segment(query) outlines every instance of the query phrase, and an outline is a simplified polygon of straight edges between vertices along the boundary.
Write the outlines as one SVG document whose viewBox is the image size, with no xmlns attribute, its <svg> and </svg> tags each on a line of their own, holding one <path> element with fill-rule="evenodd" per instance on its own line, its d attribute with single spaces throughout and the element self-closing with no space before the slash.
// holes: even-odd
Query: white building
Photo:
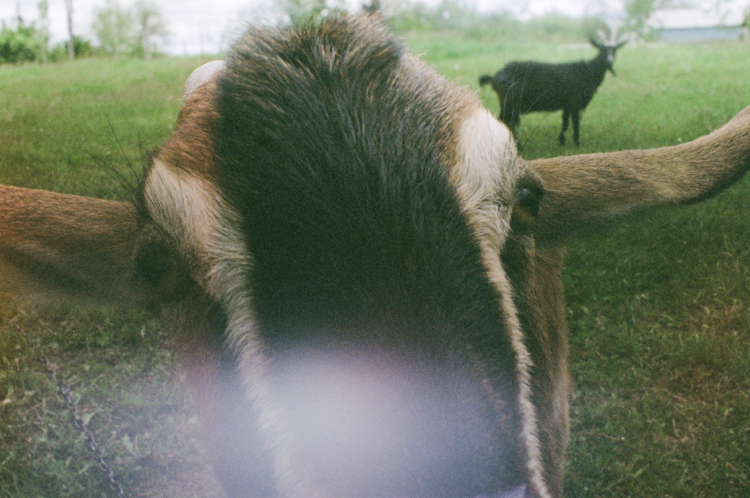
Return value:
<svg viewBox="0 0 750 498">
<path fill-rule="evenodd" d="M 654 38 L 661 41 L 674 41 L 691 42 L 734 39 L 735 40 L 747 38 L 747 29 L 744 25 L 746 19 L 743 10 L 736 8 L 732 8 L 721 11 L 713 11 L 696 8 L 676 8 L 674 9 L 660 9 L 655 11 L 649 19 L 646 24 Z"/>
</svg>

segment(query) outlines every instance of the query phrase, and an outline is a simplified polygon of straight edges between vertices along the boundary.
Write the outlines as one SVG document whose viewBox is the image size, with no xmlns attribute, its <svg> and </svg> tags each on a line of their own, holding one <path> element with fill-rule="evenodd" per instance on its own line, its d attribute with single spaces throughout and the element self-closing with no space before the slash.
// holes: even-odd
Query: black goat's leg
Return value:
<svg viewBox="0 0 750 498">
<path fill-rule="evenodd" d="M 562 122 L 562 130 L 559 136 L 559 144 L 564 146 L 565 142 L 565 134 L 568 128 L 569 124 L 570 113 L 567 109 L 563 109 Z"/>
<path fill-rule="evenodd" d="M 509 106 L 504 103 L 502 99 L 500 99 L 500 111 L 498 117 L 499 120 L 505 124 L 510 128 L 512 126 L 510 118 Z"/>
<path fill-rule="evenodd" d="M 507 99 L 503 100 L 501 98 L 500 103 L 500 110 L 499 119 L 509 127 L 513 127 L 514 118 L 516 114 L 513 105 Z"/>
<path fill-rule="evenodd" d="M 580 139 L 579 141 L 580 133 L 580 110 L 576 110 L 572 112 L 572 118 L 574 137 L 574 143 L 576 147 L 580 147 Z"/>
</svg>

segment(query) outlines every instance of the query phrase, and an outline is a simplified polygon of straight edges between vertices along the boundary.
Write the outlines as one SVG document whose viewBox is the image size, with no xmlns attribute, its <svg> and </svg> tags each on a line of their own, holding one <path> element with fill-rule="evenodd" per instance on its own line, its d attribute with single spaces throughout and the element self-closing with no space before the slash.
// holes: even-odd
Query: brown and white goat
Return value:
<svg viewBox="0 0 750 498">
<path fill-rule="evenodd" d="M 509 130 L 490 115 L 472 92 L 451 84 L 404 51 L 379 23 L 365 17 L 333 19 L 298 31 L 253 30 L 237 43 L 227 61 L 202 68 L 189 79 L 176 131 L 153 158 L 135 205 L 6 186 L 0 187 L 0 262 L 31 282 L 79 296 L 162 309 L 164 324 L 185 342 L 185 359 L 218 476 L 231 497 L 411 498 L 536 497 L 562 496 L 564 455 L 568 434 L 568 346 L 560 271 L 565 241 L 639 210 L 698 201 L 727 188 L 750 168 L 750 107 L 711 135 L 676 147 L 527 161 L 518 156 Z"/>
</svg>

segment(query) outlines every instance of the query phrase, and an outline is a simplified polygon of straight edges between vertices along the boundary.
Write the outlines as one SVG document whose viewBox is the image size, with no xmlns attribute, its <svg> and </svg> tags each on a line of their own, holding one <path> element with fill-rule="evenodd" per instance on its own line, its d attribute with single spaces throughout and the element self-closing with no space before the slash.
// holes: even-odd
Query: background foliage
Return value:
<svg viewBox="0 0 750 498">
<path fill-rule="evenodd" d="M 617 18 L 620 34 L 628 33 L 645 37 L 644 22 L 656 8 L 680 5 L 692 5 L 696 2 L 675 2 L 671 0 L 624 0 L 624 13 L 617 14 L 606 10 L 607 3 L 602 3 L 599 13 L 587 18 L 570 18 L 555 12 L 521 22 L 511 11 L 480 12 L 474 2 L 465 0 L 440 0 L 427 3 L 422 0 L 371 0 L 363 3 L 363 7 L 369 8 L 377 5 L 394 30 L 401 33 L 451 31 L 475 38 L 496 37 L 525 42 L 554 41 L 558 42 L 579 40 L 601 29 L 609 31 L 606 20 Z M 169 39 L 168 20 L 164 18 L 155 0 L 139 0 L 128 6 L 124 5 L 125 0 L 101 0 L 94 9 L 93 24 L 82 29 L 94 35 L 91 40 L 77 34 L 76 57 L 126 55 L 148 58 L 158 49 L 159 42 Z M 37 61 L 54 62 L 65 59 L 65 44 L 61 43 L 54 47 L 47 47 L 49 38 L 48 0 L 40 0 L 37 19 L 5 19 L 0 38 L 0 63 L 12 63 Z M 248 22 L 255 23 L 298 24 L 311 19 L 319 19 L 347 8 L 347 0 L 257 0 L 240 13 L 240 22 L 231 23 L 223 37 L 230 38 L 238 25 Z"/>
<path fill-rule="evenodd" d="M 91 29 L 95 36 L 97 43 L 79 36 L 73 36 L 74 57 L 108 56 L 127 55 L 150 59 L 156 48 L 156 41 L 167 37 L 169 33 L 160 10 L 152 0 L 139 0 L 130 8 L 123 7 L 117 0 L 105 0 L 103 5 L 95 8 L 95 14 Z M 3 20 L 0 32 L 0 63 L 51 62 L 59 62 L 67 59 L 67 42 L 60 42 L 52 48 L 48 47 L 49 37 L 48 0 L 41 0 L 38 5 L 39 11 L 38 19 L 29 22 L 19 16 L 9 22 Z"/>
</svg>

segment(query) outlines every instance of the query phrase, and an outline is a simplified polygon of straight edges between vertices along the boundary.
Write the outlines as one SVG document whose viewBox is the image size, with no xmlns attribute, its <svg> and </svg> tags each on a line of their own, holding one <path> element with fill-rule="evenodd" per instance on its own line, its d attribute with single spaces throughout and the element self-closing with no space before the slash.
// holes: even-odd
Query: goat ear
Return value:
<svg viewBox="0 0 750 498">
<path fill-rule="evenodd" d="M 605 49 L 604 48 L 604 47 L 594 36 L 590 36 L 589 39 L 590 43 L 596 48 L 599 50 Z"/>
<path fill-rule="evenodd" d="M 19 276 L 22 283 L 31 283 L 32 287 L 45 291 L 56 291 L 70 295 L 117 302 L 128 301 L 145 302 L 148 298 L 139 294 L 135 284 L 134 255 L 138 234 L 135 208 L 129 203 L 107 201 L 14 187 L 0 186 L 0 274 Z"/>
<path fill-rule="evenodd" d="M 750 167 L 750 106 L 717 131 L 688 143 L 671 147 L 562 157 L 529 161 L 530 166 L 543 181 L 545 192 L 533 230 L 538 241 L 542 243 L 563 243 L 566 239 L 598 230 L 627 214 L 665 205 L 679 205 L 697 202 L 717 194 L 741 178 Z"/>
</svg>

